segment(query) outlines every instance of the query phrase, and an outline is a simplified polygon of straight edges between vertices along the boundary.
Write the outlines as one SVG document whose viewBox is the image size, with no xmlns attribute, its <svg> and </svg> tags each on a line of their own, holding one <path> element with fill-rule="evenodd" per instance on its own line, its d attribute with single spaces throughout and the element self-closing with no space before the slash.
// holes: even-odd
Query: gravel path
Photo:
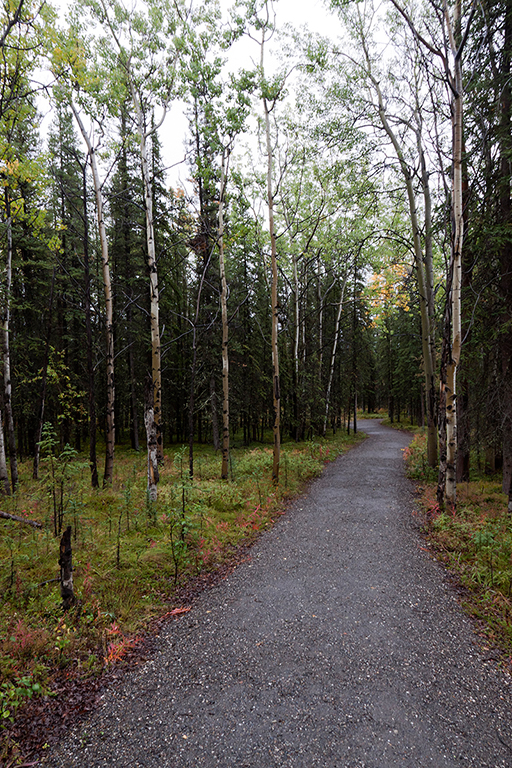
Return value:
<svg viewBox="0 0 512 768">
<path fill-rule="evenodd" d="M 370 434 L 366 441 L 327 467 L 322 477 L 252 549 L 252 560 L 236 569 L 223 583 L 201 595 L 191 612 L 171 622 L 161 634 L 160 651 L 105 696 L 97 713 L 45 760 L 45 765 L 62 768 L 156 768 L 196 766 L 231 768 L 392 768 L 512 767 L 512 718 L 510 677 L 496 669 L 479 651 L 471 623 L 461 612 L 440 566 L 424 551 L 412 521 L 412 487 L 404 478 L 401 454 L 408 437 L 369 420 L 359 426 Z"/>
</svg>

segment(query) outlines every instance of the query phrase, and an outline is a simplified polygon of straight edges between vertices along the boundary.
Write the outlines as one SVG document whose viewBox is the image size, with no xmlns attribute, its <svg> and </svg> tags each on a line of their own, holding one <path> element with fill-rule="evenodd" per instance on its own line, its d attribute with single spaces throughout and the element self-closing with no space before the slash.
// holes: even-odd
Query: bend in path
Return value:
<svg viewBox="0 0 512 768">
<path fill-rule="evenodd" d="M 512 717 L 509 677 L 481 658 L 470 621 L 462 614 L 440 566 L 425 552 L 411 520 L 412 488 L 403 475 L 402 449 L 408 444 L 407 436 L 369 420 L 361 424 L 369 439 L 328 466 L 321 478 L 253 548 L 251 561 L 239 567 L 226 581 L 202 595 L 190 613 L 173 622 L 162 633 L 160 649 L 152 659 L 106 695 L 98 712 L 44 761 L 55 768 L 145 767 L 302 768 L 452 768 L 463 766 L 491 768 L 512 767 Z"/>
</svg>

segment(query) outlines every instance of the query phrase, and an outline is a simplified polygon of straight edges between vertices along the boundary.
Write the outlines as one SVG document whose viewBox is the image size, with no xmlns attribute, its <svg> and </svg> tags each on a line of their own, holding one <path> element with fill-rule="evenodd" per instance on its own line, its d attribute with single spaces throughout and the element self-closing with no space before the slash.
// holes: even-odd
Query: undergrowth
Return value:
<svg viewBox="0 0 512 768">
<path fill-rule="evenodd" d="M 480 625 L 488 643 L 501 649 L 512 663 L 512 519 L 507 510 L 507 499 L 501 488 L 501 476 L 487 476 L 475 473 L 475 477 L 468 483 L 458 484 L 456 510 L 439 510 L 436 499 L 436 472 L 428 467 L 426 459 L 426 436 L 418 433 L 404 452 L 408 475 L 419 482 L 421 512 L 424 522 L 424 531 L 433 551 L 457 578 L 464 589 L 462 603 L 466 611 L 479 620 Z"/>
<path fill-rule="evenodd" d="M 30 697 L 53 694 L 55 674 L 79 677 L 98 675 L 106 667 L 127 657 L 152 618 L 178 611 L 177 590 L 201 572 L 215 570 L 231 557 L 240 545 L 249 543 L 283 512 L 286 499 L 298 494 L 308 480 L 320 474 L 324 465 L 362 437 L 338 432 L 334 438 L 301 444 L 282 445 L 280 484 L 272 485 L 272 448 L 261 446 L 232 450 L 229 481 L 220 481 L 220 454 L 200 445 L 195 451 L 195 479 L 189 479 L 186 449 L 170 450 L 161 469 L 157 503 L 150 502 L 146 495 L 146 456 L 116 447 L 115 473 L 112 485 L 104 490 L 91 490 L 87 462 L 79 455 L 58 456 L 50 445 L 41 463 L 41 480 L 31 479 L 32 463 L 28 460 L 20 464 L 20 484 L 15 496 L 3 500 L 3 511 L 43 523 L 41 530 L 10 520 L 0 520 L 0 588 L 3 598 L 0 608 L 0 739 L 2 723 L 9 723 Z M 59 538 L 66 526 L 71 526 L 76 604 L 63 614 L 58 579 Z"/>
</svg>

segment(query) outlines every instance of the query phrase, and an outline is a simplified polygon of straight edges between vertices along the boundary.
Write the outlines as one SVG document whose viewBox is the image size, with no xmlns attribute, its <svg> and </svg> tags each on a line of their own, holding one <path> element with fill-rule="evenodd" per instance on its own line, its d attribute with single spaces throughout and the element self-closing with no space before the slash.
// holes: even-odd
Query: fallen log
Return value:
<svg viewBox="0 0 512 768">
<path fill-rule="evenodd" d="M 0 518 L 8 519 L 23 523 L 39 529 L 43 528 L 43 525 L 39 522 L 25 518 L 20 516 L 14 515 L 1 511 L 0 512 Z"/>
</svg>

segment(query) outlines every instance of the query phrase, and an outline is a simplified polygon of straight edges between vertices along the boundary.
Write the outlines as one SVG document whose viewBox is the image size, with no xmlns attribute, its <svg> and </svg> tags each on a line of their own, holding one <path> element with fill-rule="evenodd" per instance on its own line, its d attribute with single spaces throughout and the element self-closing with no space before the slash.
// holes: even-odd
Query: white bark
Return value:
<svg viewBox="0 0 512 768">
<path fill-rule="evenodd" d="M 131 96 L 135 108 L 140 145 L 139 145 L 143 185 L 145 208 L 147 255 L 150 283 L 150 324 L 152 359 L 152 371 L 154 406 L 154 419 L 157 432 L 157 449 L 159 461 L 163 461 L 163 447 L 161 429 L 161 411 L 162 393 L 161 370 L 161 349 L 159 315 L 159 295 L 158 276 L 155 241 L 152 187 L 149 165 L 147 139 L 151 132 L 146 130 L 143 110 L 129 72 Z"/>
<path fill-rule="evenodd" d="M 5 291 L 2 316 L 3 366 L 4 400 L 4 406 L 8 441 L 12 488 L 14 492 L 18 484 L 18 474 L 12 401 L 11 367 L 10 360 L 10 310 L 12 283 L 12 257 L 13 253 L 12 232 L 12 221 L 10 209 L 9 190 L 5 189 L 7 219 L 6 223 L 7 231 L 7 241 Z"/>
<path fill-rule="evenodd" d="M 382 125 L 395 151 L 406 187 L 413 242 L 419 299 L 422 336 L 422 356 L 425 381 L 425 387 L 427 395 L 431 390 L 435 374 L 434 345 L 432 339 L 431 314 L 433 303 L 433 292 L 432 277 L 425 267 L 415 190 L 413 184 L 413 174 L 406 161 L 402 146 L 387 117 L 383 95 L 378 81 L 372 73 L 370 59 L 364 40 L 363 44 L 367 65 L 367 72 L 377 96 L 379 115 Z M 428 451 L 431 463 L 437 454 L 436 426 L 431 417 L 429 427 L 428 436 L 429 440 Z M 425 173 L 422 181 L 428 183 L 428 179 Z M 427 204 L 429 199 L 427 186 Z"/>
<path fill-rule="evenodd" d="M 144 417 L 147 441 L 147 488 L 149 500 L 153 502 L 157 501 L 157 485 L 159 478 L 157 447 L 157 427 L 154 416 L 154 410 L 151 403 L 146 405 Z"/>
<path fill-rule="evenodd" d="M 106 345 L 107 383 L 107 394 L 106 417 L 107 426 L 105 468 L 103 481 L 104 485 L 112 481 L 113 473 L 115 438 L 114 407 L 115 399 L 114 376 L 114 344 L 113 321 L 113 301 L 108 246 L 105 223 L 103 215 L 103 202 L 102 187 L 96 160 L 95 149 L 79 113 L 71 99 L 70 105 L 87 148 L 91 168 L 96 201 L 96 208 L 101 249 L 102 265 L 102 274 L 104 287 L 105 307 Z"/>
<path fill-rule="evenodd" d="M 346 287 L 348 276 L 346 275 L 341 286 L 340 298 L 338 304 L 335 327 L 335 331 L 331 356 L 328 382 L 325 401 L 325 412 L 323 430 L 323 436 L 325 437 L 327 429 L 327 424 L 330 405 L 330 398 L 333 380 L 334 376 L 335 362 L 338 343 L 340 325 L 343 307 L 345 289 Z"/>
<path fill-rule="evenodd" d="M 7 496 L 9 496 L 11 492 L 6 460 L 4 436 L 3 415 L 0 410 L 0 492 Z"/>
<path fill-rule="evenodd" d="M 227 480 L 229 467 L 229 452 L 230 448 L 229 441 L 229 362 L 228 337 L 229 333 L 227 309 L 227 286 L 224 253 L 224 224 L 223 211 L 226 182 L 225 153 L 224 151 L 222 157 L 218 223 L 219 264 L 221 287 L 220 299 L 222 322 L 222 372 L 223 394 L 223 406 L 222 410 L 223 420 L 222 461 L 221 478 Z"/>
<path fill-rule="evenodd" d="M 443 0 L 443 31 L 449 42 L 451 62 L 445 52 L 435 47 L 419 33 L 407 12 L 397 0 L 390 0 L 404 18 L 418 42 L 432 54 L 440 59 L 443 64 L 446 80 L 451 92 L 452 138 L 452 159 L 453 167 L 452 190 L 452 281 L 450 298 L 452 327 L 450 357 L 447 364 L 446 383 L 446 417 L 447 447 L 445 493 L 445 499 L 453 506 L 456 501 L 456 459 L 457 437 L 456 403 L 457 391 L 456 377 L 461 350 L 461 292 L 462 250 L 464 234 L 462 185 L 462 144 L 463 108 L 462 54 L 477 6 L 475 2 L 471 3 L 471 8 L 464 34 L 461 33 L 461 0 L 455 0 L 453 17 L 450 18 L 447 0 Z"/>
<path fill-rule="evenodd" d="M 456 406 L 457 388 L 456 379 L 461 350 L 461 293 L 462 251 L 464 228 L 462 194 L 462 74 L 460 62 L 457 60 L 455 66 L 455 92 L 452 105 L 453 135 L 453 182 L 452 199 L 453 221 L 452 248 L 453 270 L 451 298 L 452 338 L 451 359 L 447 367 L 446 400 L 447 448 L 446 487 L 445 493 L 447 501 L 454 506 L 456 499 L 456 461 L 457 439 L 457 417 Z"/>
<path fill-rule="evenodd" d="M 273 386 L 273 406 L 274 412 L 273 435 L 274 439 L 273 462 L 273 480 L 276 485 L 279 481 L 280 457 L 280 389 L 278 339 L 278 318 L 279 314 L 278 295 L 278 280 L 277 255 L 274 216 L 273 171 L 273 152 L 271 136 L 269 103 L 263 92 L 262 97 L 264 114 L 267 157 L 267 196 L 269 223 L 269 232 L 271 244 L 271 258 L 272 280 L 271 296 L 272 330 L 271 346 L 272 350 Z M 263 64 L 264 58 L 265 28 L 263 26 L 261 46 L 261 75 L 263 79 L 264 68 Z"/>
<path fill-rule="evenodd" d="M 457 440 L 457 415 L 456 408 L 457 386 L 456 379 L 461 350 L 461 295 L 462 251 L 464 231 L 462 185 L 462 139 L 463 117 L 463 91 L 461 58 L 455 38 L 455 31 L 460 23 L 461 9 L 460 0 L 455 3 L 453 25 L 450 20 L 446 0 L 444 0 L 445 18 L 454 60 L 451 109 L 452 113 L 453 142 L 452 146 L 453 162 L 452 211 L 453 230 L 452 237 L 452 256 L 453 268 L 451 298 L 452 341 L 451 358 L 447 366 L 446 399 L 447 450 L 445 495 L 448 502 L 454 506 L 456 499 L 456 462 Z"/>
</svg>

